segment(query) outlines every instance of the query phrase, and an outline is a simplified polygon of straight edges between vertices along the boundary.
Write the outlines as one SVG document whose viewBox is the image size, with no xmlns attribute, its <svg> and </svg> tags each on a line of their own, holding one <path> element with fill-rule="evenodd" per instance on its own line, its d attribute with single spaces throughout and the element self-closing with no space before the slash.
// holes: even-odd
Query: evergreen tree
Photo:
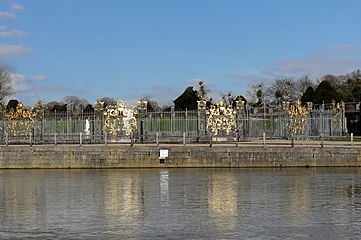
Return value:
<svg viewBox="0 0 361 240">
<path fill-rule="evenodd" d="M 173 101 L 175 106 L 175 110 L 179 110 L 183 111 L 187 109 L 188 110 L 196 110 L 197 108 L 197 102 L 199 99 L 197 92 L 198 91 L 193 90 L 193 87 L 187 87 L 185 91 L 176 99 Z"/>
<path fill-rule="evenodd" d="M 16 111 L 17 106 L 19 102 L 18 100 L 14 99 L 11 100 L 10 99 L 6 107 L 7 111 L 13 110 Z"/>
<path fill-rule="evenodd" d="M 302 96 L 300 100 L 304 106 L 307 102 L 313 102 L 313 99 L 315 92 L 313 88 L 314 87 L 309 86 L 306 90 Z"/>
<path fill-rule="evenodd" d="M 337 102 L 339 102 L 342 100 L 340 96 L 336 91 L 331 85 L 329 82 L 324 80 L 325 81 L 322 81 L 316 89 L 313 96 L 312 101 L 315 104 L 329 103 L 333 100 Z"/>
</svg>

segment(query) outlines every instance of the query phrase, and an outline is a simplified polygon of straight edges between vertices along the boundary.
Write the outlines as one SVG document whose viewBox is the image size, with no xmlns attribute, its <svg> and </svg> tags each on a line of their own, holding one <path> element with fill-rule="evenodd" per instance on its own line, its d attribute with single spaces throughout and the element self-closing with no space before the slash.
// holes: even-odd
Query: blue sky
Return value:
<svg viewBox="0 0 361 240">
<path fill-rule="evenodd" d="M 307 75 L 315 79 L 327 74 L 343 74 L 361 68 L 361 17 L 360 13 L 361 1 L 353 0 L 179 0 L 0 0 L 0 65 L 7 68 L 13 75 L 15 93 L 12 97 L 31 105 L 39 99 L 47 102 L 75 95 L 86 99 L 93 104 L 98 97 L 111 97 L 133 103 L 142 97 L 148 96 L 162 103 L 169 103 L 182 93 L 187 86 L 196 86 L 199 80 L 205 81 L 214 96 L 231 91 L 234 95 L 245 94 L 250 85 L 269 81 L 286 76 L 295 78 Z"/>
</svg>

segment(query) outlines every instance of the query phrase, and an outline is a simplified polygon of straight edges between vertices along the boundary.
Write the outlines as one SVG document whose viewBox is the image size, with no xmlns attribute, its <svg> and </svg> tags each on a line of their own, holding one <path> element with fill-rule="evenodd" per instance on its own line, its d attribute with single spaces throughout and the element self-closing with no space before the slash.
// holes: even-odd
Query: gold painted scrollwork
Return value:
<svg viewBox="0 0 361 240">
<path fill-rule="evenodd" d="M 24 105 L 23 104 L 19 102 L 17 105 L 16 110 L 11 109 L 11 110 L 6 113 L 7 123 L 7 128 L 10 134 L 14 136 L 23 135 L 30 135 L 32 132 L 34 128 L 34 119 L 36 116 L 36 112 L 31 110 L 26 109 Z"/>
<path fill-rule="evenodd" d="M 333 122 L 337 128 L 341 130 L 342 131 L 344 131 L 343 126 L 343 115 L 345 107 L 345 103 L 342 101 L 341 103 L 337 103 L 333 100 L 332 99 L 331 106 L 331 112 L 332 112 L 334 116 L 333 117 Z"/>
<path fill-rule="evenodd" d="M 202 98 L 201 99 L 197 101 L 197 107 L 199 111 L 205 111 L 206 109 L 206 100 Z"/>
<path fill-rule="evenodd" d="M 306 131 L 308 123 L 308 117 L 312 109 L 312 105 L 310 104 L 309 103 L 307 107 L 303 107 L 300 100 L 298 100 L 295 105 L 290 105 L 289 102 L 284 102 L 283 105 L 284 110 L 287 112 L 290 118 L 290 126 L 293 134 L 304 134 Z"/>
<path fill-rule="evenodd" d="M 97 99 L 95 105 L 94 103 L 94 108 L 95 112 L 103 112 L 104 110 L 104 102 L 99 100 L 100 99 Z"/>
<path fill-rule="evenodd" d="M 230 135 L 232 131 L 236 128 L 236 111 L 230 106 L 226 106 L 224 100 L 220 100 L 218 106 L 211 106 L 211 107 L 207 112 L 208 117 L 207 124 L 208 129 L 212 132 L 212 134 L 216 136 L 222 134 L 220 133 L 225 133 L 226 135 Z"/>
<path fill-rule="evenodd" d="M 138 109 L 139 113 L 143 113 L 147 112 L 148 101 L 143 99 L 142 99 L 138 101 L 137 104 Z"/>
<path fill-rule="evenodd" d="M 115 136 L 124 131 L 126 135 L 132 135 L 137 128 L 137 122 L 135 116 L 136 112 L 133 107 L 128 109 L 125 104 L 122 100 L 118 100 L 116 104 L 117 105 L 109 105 L 105 108 L 104 113 L 105 120 L 104 127 L 104 131 L 114 136 Z"/>
</svg>

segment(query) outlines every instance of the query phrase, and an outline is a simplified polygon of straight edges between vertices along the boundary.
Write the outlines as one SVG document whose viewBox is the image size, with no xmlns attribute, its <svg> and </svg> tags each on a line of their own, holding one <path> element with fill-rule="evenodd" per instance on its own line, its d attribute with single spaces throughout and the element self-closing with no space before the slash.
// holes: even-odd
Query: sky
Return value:
<svg viewBox="0 0 361 240">
<path fill-rule="evenodd" d="M 67 96 L 76 96 L 87 99 L 91 104 L 101 97 L 109 97 L 130 103 L 134 103 L 141 98 L 148 97 L 164 104 L 172 103 L 188 86 L 197 87 L 198 81 L 204 81 L 210 90 L 210 94 L 215 97 L 231 91 L 233 95 L 245 95 L 251 85 L 263 82 L 269 84 L 276 79 L 286 77 L 298 78 L 307 75 L 313 79 L 319 78 L 326 74 L 345 74 L 361 68 L 361 14 L 361 0 L 174 0 L 0 0 L 0 65 L 11 73 L 15 94 L 10 97 L 29 105 L 34 103 L 40 99 L 45 102 L 58 101 Z"/>
</svg>

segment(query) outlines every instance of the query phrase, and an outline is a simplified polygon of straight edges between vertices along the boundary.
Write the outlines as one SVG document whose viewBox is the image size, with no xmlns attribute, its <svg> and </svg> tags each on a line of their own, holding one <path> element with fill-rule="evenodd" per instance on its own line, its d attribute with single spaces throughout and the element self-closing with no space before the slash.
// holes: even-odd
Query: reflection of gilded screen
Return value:
<svg viewBox="0 0 361 240">
<path fill-rule="evenodd" d="M 294 184 L 293 189 L 290 193 L 290 203 L 288 211 L 298 216 L 302 216 L 304 218 L 298 218 L 297 220 L 297 224 L 305 224 L 305 223 L 310 220 L 308 219 L 306 214 L 310 207 L 309 198 L 310 193 L 308 191 L 309 187 L 308 186 L 306 187 L 305 179 L 300 177 L 295 180 Z"/>
<path fill-rule="evenodd" d="M 224 220 L 232 217 L 237 215 L 237 183 L 235 178 L 231 175 L 219 175 L 215 174 L 211 179 L 209 186 L 209 197 L 208 195 L 209 203 L 209 213 L 211 218 L 217 223 L 222 224 L 227 221 Z M 231 221 L 228 219 L 228 225 Z"/>
<path fill-rule="evenodd" d="M 106 214 L 110 222 L 118 223 L 121 222 L 135 222 L 139 220 L 141 210 L 140 199 L 140 193 L 139 180 L 131 176 L 124 175 L 120 178 L 114 175 L 110 175 L 108 183 L 106 187 L 105 196 L 105 204 Z"/>
</svg>

